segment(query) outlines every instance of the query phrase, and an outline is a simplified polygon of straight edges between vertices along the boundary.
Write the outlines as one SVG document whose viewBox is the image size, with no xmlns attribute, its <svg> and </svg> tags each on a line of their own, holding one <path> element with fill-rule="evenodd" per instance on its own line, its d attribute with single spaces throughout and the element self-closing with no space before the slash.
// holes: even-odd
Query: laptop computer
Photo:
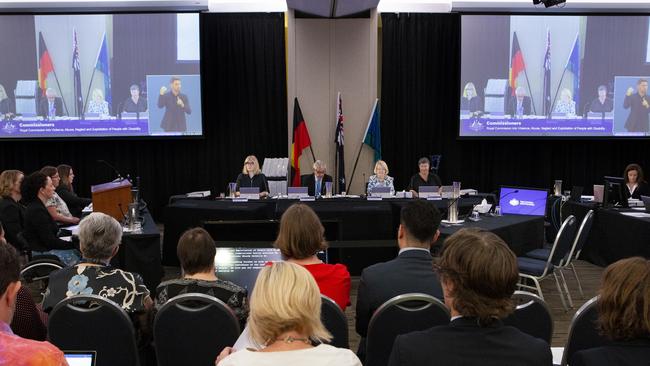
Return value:
<svg viewBox="0 0 650 366">
<path fill-rule="evenodd" d="M 66 360 L 69 366 L 96 366 L 96 351 L 63 351 Z"/>
<path fill-rule="evenodd" d="M 499 202 L 502 214 L 541 216 L 545 216 L 546 212 L 546 206 L 548 195 L 548 190 L 544 189 L 534 189 L 502 186 L 500 189 Z"/>
<path fill-rule="evenodd" d="M 370 195 L 372 197 L 379 197 L 386 198 L 391 197 L 391 192 L 390 187 L 374 187 Z"/>
<path fill-rule="evenodd" d="M 418 195 L 420 198 L 439 197 L 440 197 L 439 188 L 438 186 L 420 186 L 419 188 Z"/>
<path fill-rule="evenodd" d="M 240 196 L 241 198 L 254 199 L 259 199 L 259 195 L 260 191 L 259 187 L 240 187 Z"/>
<path fill-rule="evenodd" d="M 217 277 L 223 280 L 230 281 L 238 285 L 247 289 L 250 295 L 260 270 L 269 262 L 279 261 L 283 260 L 279 249 L 275 248 L 256 248 L 234 247 L 218 247 L 216 250 L 215 261 L 216 273 Z"/>
<path fill-rule="evenodd" d="M 442 198 L 450 199 L 453 198 L 453 186 L 441 186 L 441 194 Z"/>
<path fill-rule="evenodd" d="M 297 199 L 304 197 L 308 197 L 308 187 L 287 187 L 288 198 L 292 198 Z"/>
<path fill-rule="evenodd" d="M 646 213 L 647 212 L 650 213 L 650 196 L 643 196 L 642 194 L 641 199 L 644 204 L 645 208 Z"/>
</svg>

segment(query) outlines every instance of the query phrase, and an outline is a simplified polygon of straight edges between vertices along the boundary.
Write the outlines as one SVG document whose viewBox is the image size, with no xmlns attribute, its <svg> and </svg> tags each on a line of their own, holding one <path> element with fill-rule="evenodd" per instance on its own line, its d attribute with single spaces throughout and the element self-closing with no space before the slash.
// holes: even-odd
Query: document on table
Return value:
<svg viewBox="0 0 650 366">
<path fill-rule="evenodd" d="M 639 218 L 650 218 L 650 213 L 640 212 L 623 212 L 620 214 L 627 216 Z"/>
</svg>

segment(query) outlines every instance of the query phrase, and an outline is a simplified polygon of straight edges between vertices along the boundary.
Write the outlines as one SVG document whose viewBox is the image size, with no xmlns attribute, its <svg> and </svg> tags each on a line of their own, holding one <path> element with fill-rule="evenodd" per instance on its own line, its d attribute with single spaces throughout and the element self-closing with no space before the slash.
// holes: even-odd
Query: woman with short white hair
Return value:
<svg viewBox="0 0 650 366">
<path fill-rule="evenodd" d="M 299 265 L 288 262 L 277 262 L 263 268 L 259 274 L 250 301 L 250 311 L 248 326 L 252 340 L 263 348 L 259 350 L 245 349 L 235 351 L 227 346 L 217 358 L 216 364 L 220 366 L 249 365 L 306 365 L 315 366 L 326 365 L 349 366 L 361 366 L 361 362 L 351 350 L 338 348 L 322 343 L 331 339 L 331 335 L 321 322 L 321 297 L 318 286 L 309 272 Z"/>
<path fill-rule="evenodd" d="M 89 215 L 83 219 L 79 225 L 79 232 L 80 248 L 83 257 L 80 263 L 72 267 L 68 267 L 51 274 L 48 287 L 43 302 L 43 309 L 49 313 L 58 302 L 64 299 L 76 295 L 85 295 L 94 294 L 104 297 L 117 303 L 128 313 L 140 313 L 150 308 L 152 304 L 149 293 L 140 275 L 112 267 L 109 262 L 118 252 L 122 236 L 122 228 L 119 222 L 110 216 L 97 212 Z"/>
<path fill-rule="evenodd" d="M 391 195 L 395 195 L 395 191 L 393 181 L 393 177 L 388 176 L 389 170 L 387 164 L 382 160 L 378 160 L 375 165 L 374 170 L 374 175 L 370 175 L 368 183 L 367 190 L 368 195 L 372 194 L 373 189 L 377 187 L 389 187 Z"/>
<path fill-rule="evenodd" d="M 107 101 L 105 101 L 103 92 L 99 89 L 95 88 L 92 92 L 92 100 L 89 101 L 87 106 L 86 113 L 90 113 L 97 114 L 101 117 L 109 117 L 109 106 Z"/>
</svg>

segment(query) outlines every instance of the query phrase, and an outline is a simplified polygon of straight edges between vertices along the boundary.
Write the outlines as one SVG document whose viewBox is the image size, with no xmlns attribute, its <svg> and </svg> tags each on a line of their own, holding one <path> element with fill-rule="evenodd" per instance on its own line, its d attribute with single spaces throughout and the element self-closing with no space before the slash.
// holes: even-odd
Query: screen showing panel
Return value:
<svg viewBox="0 0 650 366">
<path fill-rule="evenodd" d="M 512 187 L 500 187 L 499 204 L 502 214 L 527 215 L 540 216 L 544 216 L 546 211 L 546 206 L 548 194 L 548 190 L 538 189 L 528 189 Z"/>
<path fill-rule="evenodd" d="M 650 16 L 505 15 L 463 15 L 461 21 L 461 68 L 459 137 L 598 137 L 617 138 L 650 136 L 650 98 L 647 94 L 650 75 Z"/>
<path fill-rule="evenodd" d="M 135 14 L 18 15 L 0 15 L 0 47 L 5 51 L 0 59 L 0 139 L 91 137 L 164 136 L 202 136 L 202 120 L 199 29 L 199 13 Z"/>
</svg>

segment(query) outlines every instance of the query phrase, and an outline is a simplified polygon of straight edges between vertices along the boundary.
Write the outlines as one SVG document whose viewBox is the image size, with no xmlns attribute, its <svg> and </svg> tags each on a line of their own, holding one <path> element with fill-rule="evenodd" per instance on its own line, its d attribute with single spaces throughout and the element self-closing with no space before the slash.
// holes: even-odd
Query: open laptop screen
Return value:
<svg viewBox="0 0 650 366">
<path fill-rule="evenodd" d="M 64 351 L 64 356 L 69 366 L 95 366 L 96 360 L 96 352 L 92 351 Z"/>
<path fill-rule="evenodd" d="M 548 191 L 544 189 L 531 189 L 512 187 L 501 187 L 499 203 L 502 214 L 545 216 Z"/>
</svg>

